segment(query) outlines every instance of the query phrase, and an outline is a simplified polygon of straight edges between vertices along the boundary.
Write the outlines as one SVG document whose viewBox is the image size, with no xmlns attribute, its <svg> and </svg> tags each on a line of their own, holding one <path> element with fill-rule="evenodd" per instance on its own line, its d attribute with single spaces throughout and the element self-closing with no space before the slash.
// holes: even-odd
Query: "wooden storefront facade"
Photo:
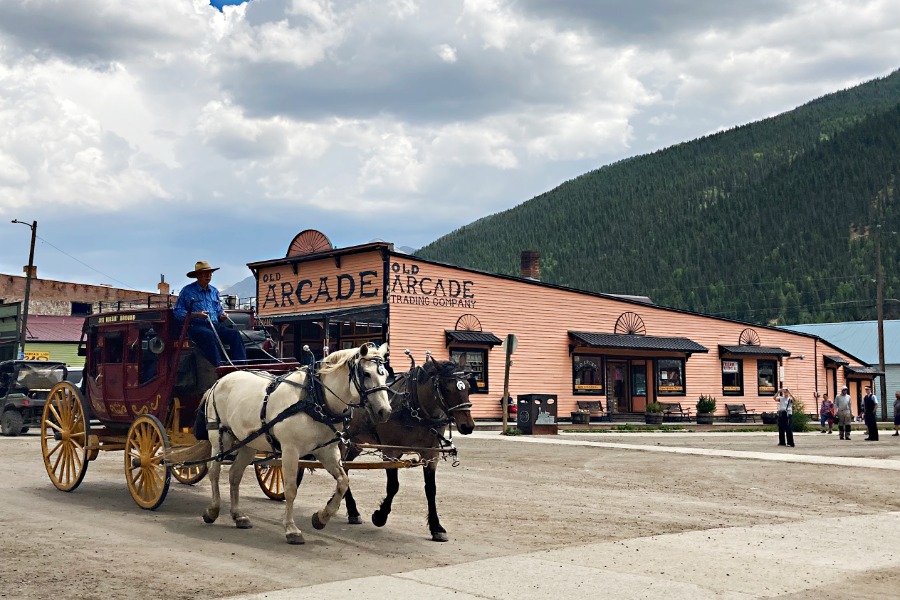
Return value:
<svg viewBox="0 0 900 600">
<path fill-rule="evenodd" d="M 428 350 L 437 358 L 456 360 L 479 375 L 472 398 L 474 418 L 499 418 L 504 379 L 504 350 L 498 346 L 509 332 L 519 339 L 510 374 L 510 394 L 556 394 L 559 416 L 566 416 L 579 400 L 600 400 L 609 413 L 642 413 L 648 401 L 677 402 L 692 409 L 701 394 L 717 397 L 717 414 L 723 415 L 725 403 L 738 403 L 758 412 L 774 411 L 777 388 L 784 384 L 804 403 L 807 412 L 816 412 L 816 394 L 827 391 L 832 398 L 846 384 L 855 399 L 877 372 L 869 365 L 817 337 L 658 306 L 630 298 L 579 291 L 526 278 L 497 275 L 438 263 L 395 251 L 390 243 L 378 242 L 335 250 L 323 235 L 310 229 L 297 235 L 284 258 L 249 264 L 257 279 L 257 309 L 260 318 L 276 327 L 284 356 L 299 356 L 305 344 L 320 358 L 325 349 L 338 350 L 370 341 L 390 344 L 395 369 L 405 370 L 407 363 L 402 351 L 408 348 L 420 363 Z"/>
</svg>

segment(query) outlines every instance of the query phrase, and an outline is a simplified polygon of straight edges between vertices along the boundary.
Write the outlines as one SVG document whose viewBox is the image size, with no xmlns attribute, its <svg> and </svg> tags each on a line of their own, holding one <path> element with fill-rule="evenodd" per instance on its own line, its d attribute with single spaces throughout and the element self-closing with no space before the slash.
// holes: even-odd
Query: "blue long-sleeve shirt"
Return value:
<svg viewBox="0 0 900 600">
<path fill-rule="evenodd" d="M 174 310 L 175 316 L 179 321 L 183 321 L 189 313 L 194 313 L 203 311 L 207 311 L 213 323 L 218 322 L 220 315 L 224 312 L 218 290 L 210 284 L 205 291 L 196 281 L 184 287 L 180 292 Z"/>
</svg>

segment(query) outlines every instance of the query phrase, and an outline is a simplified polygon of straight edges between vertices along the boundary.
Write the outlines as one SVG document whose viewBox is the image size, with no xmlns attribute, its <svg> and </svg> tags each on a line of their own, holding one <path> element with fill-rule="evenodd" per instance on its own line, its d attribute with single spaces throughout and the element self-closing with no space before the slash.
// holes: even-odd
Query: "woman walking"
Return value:
<svg viewBox="0 0 900 600">
<path fill-rule="evenodd" d="M 829 434 L 833 433 L 834 413 L 834 403 L 829 399 L 827 391 L 822 396 L 822 400 L 820 408 L 820 417 L 821 433 L 826 433 L 825 426 L 827 421 L 828 428 L 827 433 Z"/>
</svg>

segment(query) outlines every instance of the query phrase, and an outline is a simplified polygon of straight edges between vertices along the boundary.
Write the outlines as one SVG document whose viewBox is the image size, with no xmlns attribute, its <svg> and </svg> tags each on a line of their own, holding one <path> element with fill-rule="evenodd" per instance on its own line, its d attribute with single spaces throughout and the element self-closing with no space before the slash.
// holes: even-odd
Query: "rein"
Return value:
<svg viewBox="0 0 900 600">
<path fill-rule="evenodd" d="M 380 357 L 373 358 L 361 357 L 348 365 L 349 377 L 359 395 L 360 399 L 358 403 L 347 402 L 322 382 L 317 372 L 307 367 L 301 367 L 276 377 L 261 371 L 247 371 L 259 377 L 271 379 L 271 383 L 267 386 L 260 410 L 261 427 L 226 450 L 224 446 L 223 434 L 219 436 L 219 453 L 209 459 L 179 463 L 183 466 L 191 466 L 205 463 L 211 460 L 220 461 L 263 435 L 274 451 L 280 453 L 280 443 L 270 431 L 275 425 L 294 415 L 304 412 L 316 421 L 324 424 L 331 428 L 335 435 L 330 441 L 318 445 L 316 449 L 338 442 L 349 443 L 347 431 L 351 413 L 346 409 L 339 415 L 332 413 L 325 400 L 325 389 L 329 392 L 348 409 L 365 406 L 369 395 L 381 391 L 392 391 L 385 385 L 363 388 L 363 374 L 362 361 L 367 360 L 376 363 L 380 374 L 384 374 L 384 360 Z M 299 395 L 298 400 L 286 408 L 268 422 L 266 418 L 267 406 L 269 397 L 283 382 L 307 392 Z M 296 371 L 304 371 L 307 375 L 306 383 L 302 384 L 286 379 Z M 214 406 L 216 420 L 214 426 L 207 425 L 208 429 L 213 428 L 222 432 L 231 431 L 226 427 L 222 427 L 218 409 Z M 334 424 L 343 422 L 343 427 L 339 432 Z M 209 391 L 211 397 L 219 381 Z"/>
</svg>

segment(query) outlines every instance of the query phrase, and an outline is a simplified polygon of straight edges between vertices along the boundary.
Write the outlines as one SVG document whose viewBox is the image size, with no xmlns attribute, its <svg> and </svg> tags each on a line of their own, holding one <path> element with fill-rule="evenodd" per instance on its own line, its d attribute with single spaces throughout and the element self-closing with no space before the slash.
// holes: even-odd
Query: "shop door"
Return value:
<svg viewBox="0 0 900 600">
<path fill-rule="evenodd" d="M 631 412 L 631 398 L 628 387 L 628 361 L 621 361 L 607 360 L 607 375 L 608 405 L 615 406 L 617 412 Z"/>
</svg>

